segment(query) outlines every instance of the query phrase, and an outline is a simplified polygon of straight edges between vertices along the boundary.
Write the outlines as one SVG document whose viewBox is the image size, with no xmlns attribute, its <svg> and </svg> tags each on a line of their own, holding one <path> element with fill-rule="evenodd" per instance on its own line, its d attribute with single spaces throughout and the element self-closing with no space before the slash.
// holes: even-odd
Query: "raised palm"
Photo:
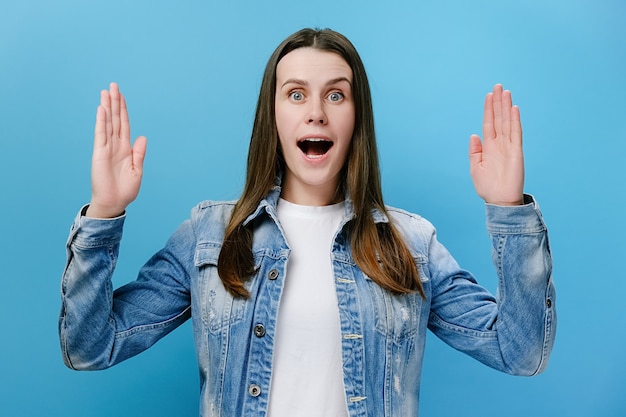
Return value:
<svg viewBox="0 0 626 417">
<path fill-rule="evenodd" d="M 124 212 L 126 208 L 137 196 L 140 188 L 147 142 L 146 138 L 142 136 L 138 137 L 132 147 L 130 141 L 130 129 L 128 113 L 125 98 L 119 91 L 117 84 L 111 82 L 110 91 L 102 90 L 101 95 L 101 101 L 97 110 L 92 161 L 92 199 L 86 214 L 91 217 L 104 218 L 116 217 Z"/>
<path fill-rule="evenodd" d="M 492 92 L 485 98 L 483 125 L 483 143 L 478 135 L 472 135 L 470 139 L 469 157 L 470 161 L 470 171 L 475 188 L 479 196 L 487 203 L 501 205 L 517 205 L 523 203 L 524 172 L 524 162 L 522 144 L 522 132 L 519 108 L 512 105 L 511 91 L 503 91 L 502 85 L 497 84 Z"/>
</svg>

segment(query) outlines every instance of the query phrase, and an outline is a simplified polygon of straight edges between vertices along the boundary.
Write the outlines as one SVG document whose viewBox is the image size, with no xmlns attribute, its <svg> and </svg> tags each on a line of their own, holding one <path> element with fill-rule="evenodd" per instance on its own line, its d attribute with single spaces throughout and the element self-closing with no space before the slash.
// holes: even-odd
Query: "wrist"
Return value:
<svg viewBox="0 0 626 417">
<path fill-rule="evenodd" d="M 92 218 L 103 219 L 109 219 L 119 217 L 125 214 L 125 209 L 121 209 L 113 207 L 107 207 L 101 206 L 96 203 L 91 202 L 86 208 L 83 213 L 84 216 Z"/>
<path fill-rule="evenodd" d="M 532 197 L 526 194 L 522 194 L 518 200 L 512 201 L 509 200 L 505 201 L 501 201 L 495 200 L 491 201 L 484 199 L 485 203 L 489 205 L 505 207 L 509 207 L 520 206 L 528 204 L 533 201 Z"/>
</svg>

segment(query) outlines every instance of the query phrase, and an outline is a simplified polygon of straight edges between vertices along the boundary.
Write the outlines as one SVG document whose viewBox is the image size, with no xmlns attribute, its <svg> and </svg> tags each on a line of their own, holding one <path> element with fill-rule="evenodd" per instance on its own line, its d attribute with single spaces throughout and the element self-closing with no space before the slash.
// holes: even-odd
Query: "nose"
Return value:
<svg viewBox="0 0 626 417">
<path fill-rule="evenodd" d="M 311 100 L 309 109 L 307 117 L 307 124 L 327 124 L 327 117 L 324 110 L 323 105 L 323 101 L 319 99 L 315 100 Z"/>
</svg>

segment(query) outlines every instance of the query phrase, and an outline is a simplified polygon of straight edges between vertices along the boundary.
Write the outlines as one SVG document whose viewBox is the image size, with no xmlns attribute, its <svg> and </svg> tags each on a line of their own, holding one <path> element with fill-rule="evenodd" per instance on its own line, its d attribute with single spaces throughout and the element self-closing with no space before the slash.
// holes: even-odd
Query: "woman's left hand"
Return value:
<svg viewBox="0 0 626 417">
<path fill-rule="evenodd" d="M 522 132 L 519 108 L 512 105 L 511 91 L 503 91 L 502 85 L 497 84 L 492 92 L 488 94 L 485 100 L 483 124 L 483 143 L 478 135 L 471 135 L 469 149 L 470 171 L 475 188 L 478 194 L 486 203 L 498 205 L 523 205 L 524 167 L 522 141 Z"/>
</svg>

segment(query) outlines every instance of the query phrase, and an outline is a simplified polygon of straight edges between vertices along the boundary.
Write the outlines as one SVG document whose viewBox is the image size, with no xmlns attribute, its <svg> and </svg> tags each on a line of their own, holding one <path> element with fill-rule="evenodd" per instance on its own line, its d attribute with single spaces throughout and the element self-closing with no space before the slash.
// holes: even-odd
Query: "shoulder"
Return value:
<svg viewBox="0 0 626 417">
<path fill-rule="evenodd" d="M 385 206 L 386 209 L 389 216 L 394 223 L 395 224 L 409 224 L 424 227 L 433 227 L 431 223 L 426 219 L 420 215 L 400 208 L 389 206 Z"/>
<path fill-rule="evenodd" d="M 423 248 L 427 247 L 432 238 L 436 233 L 435 228 L 432 223 L 420 215 L 406 210 L 390 206 L 386 206 L 386 209 L 391 222 L 401 234 L 409 245 L 413 247 L 417 246 Z"/>
<path fill-rule="evenodd" d="M 222 201 L 206 200 L 199 203 L 192 208 L 190 221 L 195 234 L 198 236 L 199 240 L 210 240 L 222 242 L 224 231 L 229 221 L 236 202 L 237 201 Z"/>
<path fill-rule="evenodd" d="M 200 202 L 192 208 L 191 213 L 191 217 L 192 221 L 201 219 L 207 217 L 218 217 L 225 214 L 229 217 L 236 203 L 236 200 L 226 201 L 205 200 Z"/>
</svg>

